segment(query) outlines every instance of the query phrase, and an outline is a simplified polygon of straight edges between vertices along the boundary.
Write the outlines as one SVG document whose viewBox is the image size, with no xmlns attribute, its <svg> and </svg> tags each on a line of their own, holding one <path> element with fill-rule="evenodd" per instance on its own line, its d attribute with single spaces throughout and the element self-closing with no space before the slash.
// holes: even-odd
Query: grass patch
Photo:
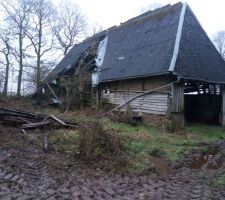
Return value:
<svg viewBox="0 0 225 200">
<path fill-rule="evenodd" d="M 79 142 L 79 137 L 80 137 L 78 132 L 73 130 L 55 130 L 53 133 L 49 134 L 49 148 L 55 151 L 60 153 L 64 153 L 79 154 L 78 150 Z"/>
<path fill-rule="evenodd" d="M 152 156 L 161 158 L 166 160 L 173 161 L 177 160 L 192 151 L 201 149 L 202 150 L 206 149 L 206 145 L 198 145 L 201 144 L 206 144 L 220 140 L 225 138 L 225 132 L 224 128 L 218 126 L 196 125 L 190 125 L 181 133 L 171 133 L 161 132 L 155 127 L 147 125 L 140 125 L 134 126 L 130 124 L 122 123 L 117 123 L 105 118 L 98 119 L 103 126 L 103 130 L 114 130 L 116 135 L 120 138 L 123 145 L 123 153 L 128 156 L 129 161 L 130 165 L 129 170 L 132 172 L 141 172 L 147 170 L 151 164 L 151 160 Z M 58 129 L 57 132 L 51 135 L 49 141 L 52 148 L 59 152 L 70 152 L 73 154 L 80 154 L 79 150 L 80 132 L 76 131 L 67 130 L 67 132 L 63 133 Z M 66 117 L 74 119 L 87 119 L 85 121 L 95 117 L 91 116 L 83 117 L 78 114 L 74 113 L 68 113 Z M 101 155 L 102 153 L 99 148 L 95 148 L 96 150 L 96 155 Z M 87 138 L 92 138 L 88 136 Z"/>
<path fill-rule="evenodd" d="M 160 132 L 157 128 L 150 126 L 145 125 L 133 126 L 128 124 L 122 123 L 113 123 L 108 121 L 109 126 L 110 126 L 117 130 L 117 133 L 123 138 L 125 145 L 125 150 L 130 156 L 133 162 L 133 166 L 135 170 L 142 170 L 147 168 L 150 162 L 149 160 L 151 156 L 161 157 L 167 160 L 174 161 L 180 158 L 186 154 L 194 150 L 200 149 L 204 150 L 204 146 L 200 147 L 199 144 L 202 143 L 208 143 L 216 141 L 225 138 L 225 130 L 221 127 L 205 126 L 201 125 L 197 126 L 190 126 L 186 128 L 183 132 L 178 134 L 174 133 L 164 133 Z"/>
<path fill-rule="evenodd" d="M 225 139 L 225 131 L 223 127 L 215 126 L 206 126 L 200 125 L 202 126 L 191 126 L 186 128 L 186 130 L 189 134 L 190 135 L 201 138 L 202 139 L 205 141 L 209 141 L 210 142 L 215 141 L 219 139 Z"/>
<path fill-rule="evenodd" d="M 212 186 L 219 187 L 224 187 L 225 185 L 225 173 L 222 173 L 221 175 L 214 180 L 212 184 L 214 185 Z"/>
</svg>

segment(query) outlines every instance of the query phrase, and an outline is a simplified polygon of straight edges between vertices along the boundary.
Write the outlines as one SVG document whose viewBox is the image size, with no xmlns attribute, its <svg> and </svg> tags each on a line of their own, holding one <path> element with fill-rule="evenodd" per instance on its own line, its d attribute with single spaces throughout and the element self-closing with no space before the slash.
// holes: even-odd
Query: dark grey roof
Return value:
<svg viewBox="0 0 225 200">
<path fill-rule="evenodd" d="M 172 59 L 177 30 L 182 6 L 181 2 L 173 6 L 167 6 L 158 10 L 158 12 L 154 12 L 139 18 L 135 18 L 108 32 L 108 42 L 105 56 L 100 75 L 100 80 L 103 81 L 115 80 L 143 76 L 154 75 L 168 73 L 168 68 Z"/>
<path fill-rule="evenodd" d="M 168 5 L 154 11 L 149 11 L 141 15 L 131 19 L 119 26 L 115 26 L 107 30 L 108 40 L 104 60 L 100 70 L 100 75 L 99 80 L 102 82 L 117 80 L 151 76 L 172 73 L 180 77 L 215 82 L 221 82 L 225 83 L 225 63 L 196 19 L 189 6 L 184 8 L 184 4 L 178 3 L 172 6 Z M 72 49 L 48 76 L 47 81 L 51 81 L 69 65 L 76 63 L 82 53 L 90 46 L 93 41 L 100 41 L 100 36 L 107 32 L 103 32 L 90 38 L 79 44 L 75 45 Z M 183 28 L 181 34 L 178 34 L 179 27 Z M 184 11 L 184 17 L 182 21 L 182 10 Z M 178 52 L 175 51 L 176 44 L 178 48 Z M 176 60 L 173 67 L 172 60 Z M 175 57 L 177 59 L 171 59 Z M 177 38 L 179 42 L 177 43 Z"/>
<path fill-rule="evenodd" d="M 178 74 L 179 76 L 194 79 L 219 83 L 219 82 L 224 83 L 225 81 L 225 63 L 221 56 L 216 49 L 201 26 L 189 7 L 188 6 L 185 15 L 182 33 L 180 45 L 179 52 L 175 69 L 174 68 L 174 73 Z"/>
</svg>

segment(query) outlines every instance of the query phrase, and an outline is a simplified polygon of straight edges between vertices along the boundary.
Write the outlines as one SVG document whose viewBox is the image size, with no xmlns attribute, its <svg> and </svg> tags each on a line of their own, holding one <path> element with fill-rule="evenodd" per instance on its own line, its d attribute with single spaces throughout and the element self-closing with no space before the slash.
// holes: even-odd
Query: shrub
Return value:
<svg viewBox="0 0 225 200">
<path fill-rule="evenodd" d="M 96 121 L 91 121 L 93 122 L 85 122 L 80 128 L 81 136 L 80 134 L 79 149 L 80 157 L 85 160 L 92 161 L 90 160 L 101 159 L 111 159 L 120 155 L 122 151 L 123 146 L 120 138 L 115 134 L 114 130 L 110 129 L 103 128 L 102 124 L 100 122 Z"/>
<path fill-rule="evenodd" d="M 171 120 L 166 120 L 165 125 L 166 131 L 168 131 L 170 133 L 174 133 L 176 131 L 176 127 L 173 121 Z"/>
</svg>

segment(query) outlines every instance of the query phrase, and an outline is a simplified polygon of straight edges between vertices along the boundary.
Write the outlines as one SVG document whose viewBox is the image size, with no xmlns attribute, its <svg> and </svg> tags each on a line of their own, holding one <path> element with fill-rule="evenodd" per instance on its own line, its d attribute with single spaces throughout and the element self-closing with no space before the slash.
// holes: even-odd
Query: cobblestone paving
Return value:
<svg viewBox="0 0 225 200">
<path fill-rule="evenodd" d="M 139 199 L 151 199 L 155 200 L 160 199 L 170 199 L 174 200 L 187 199 L 187 200 L 194 199 L 198 200 L 215 199 L 221 200 L 225 198 L 225 190 L 210 187 L 210 181 L 220 173 L 225 171 L 224 162 L 219 170 L 208 169 L 203 167 L 200 169 L 195 170 L 191 169 L 185 164 L 181 167 L 174 168 L 171 174 L 166 177 L 162 175 L 140 176 L 132 176 L 134 177 L 114 175 L 116 176 L 101 175 L 96 177 L 87 175 L 87 174 L 75 171 L 65 174 L 62 179 L 63 170 L 61 173 L 53 173 L 55 171 L 44 165 L 43 160 L 42 153 L 38 152 L 31 144 L 30 147 L 20 152 L 12 149 L 0 149 L 0 199 L 6 200 L 17 199 L 15 200 L 38 199 L 48 200 L 61 199 L 59 200 L 69 199 L 73 200 L 80 199 L 86 200 L 93 199 L 99 200 L 104 199 L 128 200 Z"/>
</svg>

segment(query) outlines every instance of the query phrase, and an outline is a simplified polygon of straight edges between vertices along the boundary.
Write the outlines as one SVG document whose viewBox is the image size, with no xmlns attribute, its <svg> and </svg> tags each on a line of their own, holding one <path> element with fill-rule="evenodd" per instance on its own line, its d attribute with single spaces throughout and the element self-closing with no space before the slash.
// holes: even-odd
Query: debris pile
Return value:
<svg viewBox="0 0 225 200">
<path fill-rule="evenodd" d="M 23 129 L 46 128 L 45 127 L 57 128 L 60 127 L 75 127 L 79 124 L 76 122 L 64 119 L 61 119 L 53 115 L 45 115 L 22 110 L 12 109 L 0 107 L 0 123 L 1 123 L 5 125 L 9 125 L 19 127 Z"/>
</svg>

